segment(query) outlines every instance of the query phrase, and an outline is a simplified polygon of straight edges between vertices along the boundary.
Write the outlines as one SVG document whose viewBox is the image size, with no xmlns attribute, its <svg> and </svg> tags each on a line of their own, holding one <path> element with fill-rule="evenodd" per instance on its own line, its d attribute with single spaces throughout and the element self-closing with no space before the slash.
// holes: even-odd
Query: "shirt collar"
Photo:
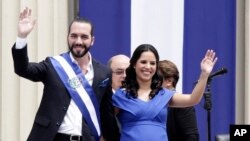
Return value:
<svg viewBox="0 0 250 141">
<path fill-rule="evenodd" d="M 90 61 L 89 61 L 87 69 L 88 71 L 92 71 L 93 70 L 92 57 L 90 53 L 88 52 L 89 57 Z M 70 53 L 70 57 L 72 62 L 78 65 L 78 63 L 74 58 L 71 52 L 68 53 Z"/>
</svg>

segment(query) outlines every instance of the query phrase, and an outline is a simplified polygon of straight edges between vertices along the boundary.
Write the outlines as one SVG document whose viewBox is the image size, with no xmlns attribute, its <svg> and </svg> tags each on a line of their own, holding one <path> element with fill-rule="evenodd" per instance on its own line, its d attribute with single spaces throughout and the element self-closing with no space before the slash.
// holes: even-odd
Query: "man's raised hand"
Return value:
<svg viewBox="0 0 250 141">
<path fill-rule="evenodd" d="M 36 22 L 36 20 L 34 20 L 31 16 L 31 9 L 27 7 L 22 11 L 20 12 L 18 26 L 18 37 L 21 38 L 26 38 L 28 35 L 32 30 L 33 29 Z"/>
</svg>

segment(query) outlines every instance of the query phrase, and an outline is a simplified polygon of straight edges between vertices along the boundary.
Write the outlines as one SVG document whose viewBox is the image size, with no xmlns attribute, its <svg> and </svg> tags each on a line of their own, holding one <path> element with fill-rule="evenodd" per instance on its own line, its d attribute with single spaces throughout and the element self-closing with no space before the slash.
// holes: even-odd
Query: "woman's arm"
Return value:
<svg viewBox="0 0 250 141">
<path fill-rule="evenodd" d="M 200 65 L 201 67 L 201 72 L 200 77 L 198 82 L 194 88 L 191 94 L 180 94 L 178 93 L 174 94 L 169 104 L 169 106 L 174 107 L 184 107 L 191 106 L 195 105 L 199 103 L 202 97 L 205 90 L 208 78 L 214 66 L 217 61 L 217 57 L 215 57 L 215 52 L 212 50 L 208 50 L 205 55 L 205 56 L 202 60 Z"/>
</svg>

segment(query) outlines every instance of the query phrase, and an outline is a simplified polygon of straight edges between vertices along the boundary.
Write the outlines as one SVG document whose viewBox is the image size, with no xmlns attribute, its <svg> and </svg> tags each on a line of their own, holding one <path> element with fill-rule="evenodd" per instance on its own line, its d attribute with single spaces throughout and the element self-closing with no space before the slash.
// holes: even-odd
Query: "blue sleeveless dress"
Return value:
<svg viewBox="0 0 250 141">
<path fill-rule="evenodd" d="M 174 92 L 166 89 L 161 90 L 154 98 L 146 102 L 137 98 L 129 97 L 123 89 L 118 89 L 112 97 L 114 106 L 119 108 L 120 110 L 117 116 L 120 122 L 121 126 L 121 137 L 120 141 L 168 141 L 168 137 L 166 131 L 167 108 L 167 105 L 172 96 Z"/>
</svg>

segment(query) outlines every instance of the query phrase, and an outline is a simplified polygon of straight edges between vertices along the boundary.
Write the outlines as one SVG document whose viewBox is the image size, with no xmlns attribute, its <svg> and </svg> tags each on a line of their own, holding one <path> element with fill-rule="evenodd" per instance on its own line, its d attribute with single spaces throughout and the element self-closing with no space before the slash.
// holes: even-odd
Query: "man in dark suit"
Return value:
<svg viewBox="0 0 250 141">
<path fill-rule="evenodd" d="M 114 108 L 112 102 L 112 96 L 119 87 L 121 87 L 122 82 L 126 76 L 125 70 L 129 65 L 130 58 L 125 55 L 122 54 L 116 55 L 109 59 L 107 66 L 111 69 L 112 73 L 112 81 L 110 81 L 109 88 L 106 92 L 102 102 L 101 105 L 101 111 L 103 136 L 104 137 L 106 141 L 119 141 L 120 139 L 120 130 L 119 123 L 116 119 L 114 112 Z"/>
<path fill-rule="evenodd" d="M 42 82 L 44 85 L 43 96 L 38 110 L 36 114 L 33 126 L 30 134 L 27 140 L 32 141 L 99 141 L 101 134 L 99 112 L 99 105 L 106 89 L 106 83 L 110 75 L 109 69 L 103 65 L 94 60 L 89 51 L 94 42 L 93 29 L 91 22 L 85 19 L 76 18 L 69 26 L 68 38 L 69 52 L 53 57 L 47 57 L 45 60 L 38 63 L 30 62 L 29 63 L 27 51 L 27 37 L 34 27 L 35 25 L 35 21 L 31 16 L 31 9 L 25 8 L 20 14 L 18 25 L 18 31 L 17 40 L 12 49 L 15 73 L 34 82 Z"/>
<path fill-rule="evenodd" d="M 192 105 L 192 107 L 178 108 L 169 107 L 168 109 L 167 126 L 167 130 L 169 141 L 198 141 L 199 139 L 199 134 L 197 126 L 197 123 L 195 109 Z M 172 62 L 168 60 L 163 60 L 159 62 L 159 72 L 163 77 L 163 87 L 173 90 L 175 90 L 175 88 L 179 79 L 179 72 L 175 64 Z"/>
</svg>

